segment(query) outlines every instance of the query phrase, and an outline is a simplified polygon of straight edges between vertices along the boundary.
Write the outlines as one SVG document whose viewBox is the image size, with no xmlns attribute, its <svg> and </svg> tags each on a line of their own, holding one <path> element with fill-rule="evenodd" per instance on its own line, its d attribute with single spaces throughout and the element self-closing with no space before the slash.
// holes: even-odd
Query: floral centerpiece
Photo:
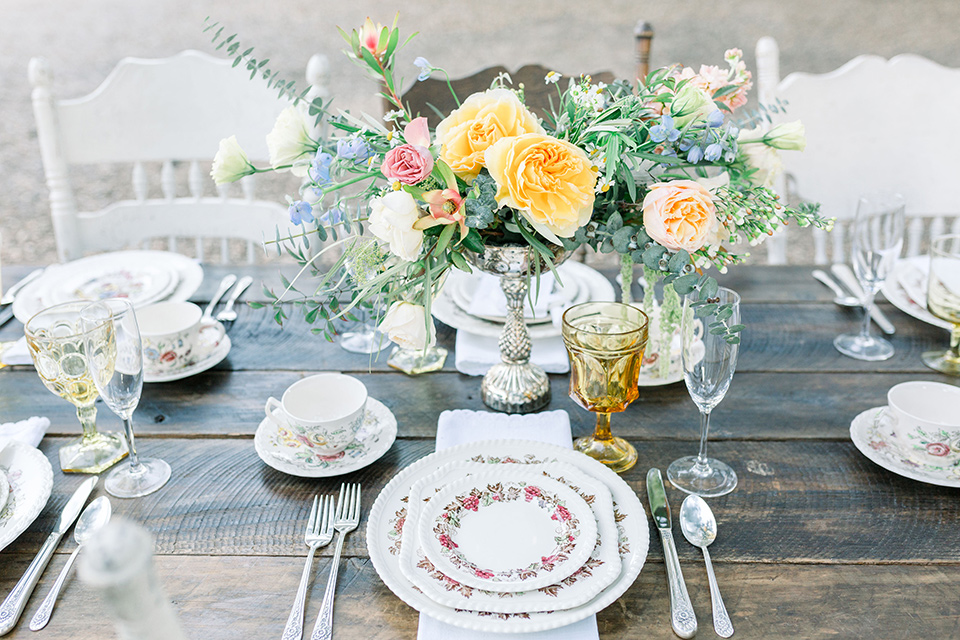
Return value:
<svg viewBox="0 0 960 640">
<path fill-rule="evenodd" d="M 525 107 L 523 90 L 502 74 L 487 91 L 456 99 L 458 106 L 431 132 L 425 120 L 402 103 L 396 56 L 401 46 L 398 28 L 375 25 L 368 19 L 361 29 L 343 34 L 349 56 L 380 84 L 382 95 L 395 108 L 381 119 L 342 112 L 332 115 L 321 102 L 303 100 L 286 109 L 267 138 L 272 166 L 254 168 L 233 137 L 222 142 L 211 172 L 218 185 L 261 171 L 292 171 L 305 179 L 299 197 L 289 199 L 290 219 L 301 231 L 268 242 L 291 253 L 302 265 L 301 275 L 278 292 L 268 291 L 277 321 L 285 319 L 284 301 L 301 306 L 317 332 L 332 340 L 335 319 L 375 299 L 384 310 L 379 328 L 401 347 L 422 348 L 435 340 L 430 305 L 450 268 L 471 272 L 471 256 L 493 246 L 516 245 L 528 248 L 547 269 L 553 269 L 557 254 L 586 244 L 600 252 L 618 252 L 623 266 L 625 295 L 628 299 L 634 263 L 642 263 L 649 293 L 660 278 L 669 285 L 661 322 L 676 323 L 676 296 L 699 290 L 703 310 L 715 312 L 716 280 L 702 272 L 712 266 L 722 271 L 747 257 L 736 246 L 757 243 L 793 218 L 800 226 L 830 227 L 814 206 L 785 207 L 770 188 L 778 149 L 803 149 L 803 128 L 799 122 L 749 131 L 731 117 L 744 104 L 751 80 L 736 49 L 727 53 L 728 71 L 704 66 L 698 74 L 681 66 L 657 70 L 637 82 L 595 83 L 586 75 L 568 81 L 551 72 L 544 80 L 557 86 L 555 109 L 542 120 Z M 235 57 L 254 74 L 275 79 L 248 51 Z M 336 246 L 343 249 L 331 266 L 321 270 L 318 258 Z M 442 70 L 417 57 L 420 80 Z M 325 118 L 335 134 L 322 139 L 315 134 L 318 119 Z M 737 342 L 739 328 L 721 322 L 715 327 Z M 291 84 L 280 83 L 281 92 L 302 100 Z M 227 49 L 232 55 L 241 48 L 236 40 Z M 317 251 L 316 241 L 332 241 Z"/>
</svg>

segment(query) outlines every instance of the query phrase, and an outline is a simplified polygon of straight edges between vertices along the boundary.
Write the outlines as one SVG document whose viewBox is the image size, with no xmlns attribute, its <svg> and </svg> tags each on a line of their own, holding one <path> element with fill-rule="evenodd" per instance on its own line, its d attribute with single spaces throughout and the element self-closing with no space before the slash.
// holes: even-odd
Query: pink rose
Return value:
<svg viewBox="0 0 960 640">
<path fill-rule="evenodd" d="M 434 161 L 428 149 L 410 144 L 404 144 L 389 151 L 385 157 L 381 169 L 382 175 L 391 180 L 398 180 L 401 184 L 414 185 L 424 180 L 431 173 Z"/>
<path fill-rule="evenodd" d="M 568 509 L 561 505 L 558 505 L 553 516 L 552 515 L 550 519 L 566 521 L 570 519 L 571 515 Z"/>
<path fill-rule="evenodd" d="M 926 450 L 928 454 L 939 457 L 945 456 L 949 454 L 950 450 L 949 446 L 945 444 L 941 443 L 928 443 L 926 446 Z"/>
<path fill-rule="evenodd" d="M 691 253 L 700 249 L 705 244 L 708 234 L 717 223 L 716 209 L 709 191 L 697 182 L 690 180 L 677 180 L 671 182 L 653 184 L 643 202 L 643 220 L 646 233 L 656 242 L 672 251 L 685 250 Z"/>
<path fill-rule="evenodd" d="M 525 500 L 528 502 L 532 501 L 534 498 L 541 495 L 541 491 L 538 487 L 530 485 L 525 488 Z"/>
</svg>

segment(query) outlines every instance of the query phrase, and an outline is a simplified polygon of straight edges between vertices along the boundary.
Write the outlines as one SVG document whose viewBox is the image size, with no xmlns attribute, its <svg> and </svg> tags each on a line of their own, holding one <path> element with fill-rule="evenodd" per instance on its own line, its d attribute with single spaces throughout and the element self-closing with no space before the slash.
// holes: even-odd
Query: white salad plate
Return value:
<svg viewBox="0 0 960 640">
<path fill-rule="evenodd" d="M 2 513 L 5 506 L 7 502 L 9 495 L 9 483 L 7 479 L 6 474 L 2 471 L 0 471 L 0 513 Z"/>
<path fill-rule="evenodd" d="M 197 361 L 187 365 L 159 373 L 144 371 L 144 383 L 158 383 L 176 381 L 207 371 L 221 362 L 229 355 L 232 345 L 229 337 L 225 333 L 221 341 L 209 352 Z"/>
<path fill-rule="evenodd" d="M 257 454 L 267 465 L 279 471 L 293 476 L 313 478 L 336 476 L 352 472 L 365 467 L 382 457 L 391 447 L 397 437 L 397 422 L 391 410 L 374 398 L 368 398 L 363 422 L 354 440 L 342 451 L 332 455 L 320 455 L 288 430 L 270 418 L 263 418 L 253 439 Z"/>
<path fill-rule="evenodd" d="M 454 302 L 465 312 L 485 320 L 502 324 L 506 323 L 506 298 L 499 290 L 499 278 L 479 271 L 469 274 L 457 270 L 450 274 L 447 284 Z M 566 263 L 556 268 L 562 282 L 557 282 L 552 275 L 542 281 L 538 301 L 539 312 L 535 316 L 528 301 L 525 297 L 524 318 L 526 323 L 534 324 L 552 321 L 550 310 L 555 307 L 565 308 L 588 300 L 589 289 L 580 285 L 579 267 L 569 265 L 578 265 L 582 263 Z M 489 307 L 479 314 L 474 307 L 474 299 L 478 290 L 490 291 L 492 286 L 499 299 L 490 301 Z"/>
<path fill-rule="evenodd" d="M 9 485 L 9 494 L 5 504 L 0 510 L 0 551 L 9 545 L 36 519 L 46 504 L 51 493 L 53 481 L 52 467 L 46 457 L 37 449 L 21 442 L 12 441 L 0 450 L 0 473 L 4 474 Z"/>
<path fill-rule="evenodd" d="M 421 547 L 417 526 L 404 527 L 400 556 L 400 569 L 410 582 L 438 604 L 451 608 L 500 613 L 517 613 L 569 609 L 583 605 L 612 583 L 620 573 L 621 567 L 618 549 L 618 536 L 610 490 L 598 480 L 587 475 L 572 465 L 563 463 L 550 463 L 542 465 L 526 465 L 525 468 L 564 483 L 575 491 L 590 505 L 598 526 L 597 541 L 590 556 L 576 572 L 558 583 L 530 591 L 518 592 L 505 592 L 477 589 L 463 584 L 446 575 L 427 559 Z M 489 470 L 489 464 L 455 462 L 447 465 L 413 485 L 409 496 L 407 520 L 412 523 L 420 521 L 420 509 L 453 481 L 468 475 Z"/>
<path fill-rule="evenodd" d="M 869 409 L 860 414 L 851 422 L 850 433 L 852 441 L 863 455 L 886 470 L 907 478 L 934 485 L 949 487 L 960 487 L 960 452 L 944 442 L 928 443 L 939 445 L 932 449 L 937 455 L 909 450 L 893 437 L 896 420 L 886 406 Z"/>
<path fill-rule="evenodd" d="M 459 583 L 479 589 L 507 592 L 534 590 L 557 583 L 571 575 L 585 563 L 596 545 L 597 524 L 592 511 L 583 498 L 569 487 L 537 472 L 507 467 L 503 469 L 488 469 L 453 482 L 423 507 L 418 525 L 419 541 L 428 559 L 441 571 Z"/>
<path fill-rule="evenodd" d="M 445 449 L 425 457 L 405 468 L 390 481 L 379 494 L 368 517 L 366 540 L 371 560 L 381 579 L 399 598 L 412 607 L 442 622 L 471 630 L 502 633 L 543 631 L 568 625 L 594 614 L 617 600 L 634 582 L 645 562 L 649 543 L 649 531 L 645 510 L 634 491 L 615 473 L 596 461 L 572 450 L 540 442 L 521 440 L 491 440 L 469 443 Z M 542 465 L 557 462 L 570 464 L 608 488 L 611 492 L 617 531 L 617 541 L 620 564 L 618 576 L 614 581 L 582 605 L 563 610 L 529 611 L 514 613 L 495 613 L 442 606 L 416 587 L 405 577 L 400 567 L 400 556 L 408 511 L 409 493 L 415 483 L 445 465 L 458 462 L 465 463 Z"/>
<path fill-rule="evenodd" d="M 929 265 L 930 260 L 929 256 L 917 256 L 899 260 L 894 266 L 881 288 L 882 292 L 889 302 L 903 312 L 929 324 L 949 330 L 954 326 L 947 321 L 935 316 L 927 310 L 926 305 Z"/>
<path fill-rule="evenodd" d="M 431 310 L 436 319 L 451 327 L 464 330 L 470 333 L 499 338 L 504 326 L 503 322 L 495 322 L 472 315 L 458 305 L 449 288 L 450 276 L 437 298 L 432 301 Z M 570 267 L 569 271 L 574 274 L 579 289 L 577 297 L 583 301 L 616 301 L 615 289 L 612 284 L 604 275 L 592 268 L 581 263 L 566 263 L 560 267 Z M 556 337 L 561 335 L 561 328 L 551 322 L 539 324 L 532 324 L 527 327 L 531 339 Z"/>
<path fill-rule="evenodd" d="M 39 278 L 24 287 L 18 294 L 13 304 L 14 316 L 24 324 L 39 311 L 59 303 L 74 300 L 121 296 L 130 298 L 135 307 L 162 301 L 185 301 L 196 292 L 203 280 L 203 269 L 197 261 L 181 254 L 162 251 L 119 251 L 90 256 L 60 265 L 50 265 Z"/>
</svg>

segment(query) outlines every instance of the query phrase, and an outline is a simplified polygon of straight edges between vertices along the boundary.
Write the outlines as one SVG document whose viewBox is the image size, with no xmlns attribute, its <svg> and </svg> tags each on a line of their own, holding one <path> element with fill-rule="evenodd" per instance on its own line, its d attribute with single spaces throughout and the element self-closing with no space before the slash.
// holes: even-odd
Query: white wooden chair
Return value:
<svg viewBox="0 0 960 640">
<path fill-rule="evenodd" d="M 290 103 L 259 79 L 252 80 L 242 66 L 232 69 L 232 62 L 195 51 L 186 51 L 165 59 L 124 58 L 98 88 L 88 95 L 74 99 L 57 99 L 52 89 L 52 73 L 43 58 L 33 58 L 29 65 L 32 99 L 60 261 L 75 259 L 86 253 L 146 244 L 148 239 L 165 238 L 169 249 L 176 252 L 178 237 L 194 238 L 196 258 L 204 260 L 204 239 L 220 238 L 220 262 L 228 262 L 228 239 L 246 240 L 246 261 L 253 262 L 263 239 L 273 238 L 278 224 L 283 232 L 290 225 L 286 207 L 277 201 L 255 200 L 254 175 L 242 180 L 242 195 L 231 196 L 229 187 L 214 190 L 209 171 L 220 140 L 235 134 L 254 164 L 268 161 L 265 139 L 279 113 Z M 118 201 L 97 212 L 79 212 L 69 176 L 70 165 L 132 163 L 133 200 Z M 329 64 L 324 56 L 314 55 L 306 67 L 311 97 L 328 98 Z M 148 198 L 147 163 L 160 163 L 161 198 Z M 189 162 L 186 194 L 178 190 L 175 166 L 179 162 Z"/>
<path fill-rule="evenodd" d="M 764 37 L 756 44 L 758 97 L 761 104 L 774 105 L 778 99 L 786 103 L 785 113 L 775 115 L 774 122 L 801 119 L 806 129 L 807 146 L 804 152 L 783 152 L 781 156 L 785 172 L 779 193 L 790 198 L 821 203 L 823 213 L 838 219 L 830 238 L 833 262 L 843 262 L 846 231 L 855 215 L 859 193 L 880 190 L 896 190 L 904 195 L 909 220 L 905 242 L 905 256 L 918 255 L 930 238 L 949 231 L 960 232 L 960 203 L 953 189 L 960 172 L 960 69 L 947 68 L 918 55 L 902 54 L 889 60 L 871 55 L 858 56 L 833 72 L 823 74 L 793 73 L 780 81 L 778 48 L 774 38 Z M 786 233 L 767 242 L 769 263 L 786 263 Z M 814 230 L 815 263 L 828 263 L 827 233 Z"/>
</svg>

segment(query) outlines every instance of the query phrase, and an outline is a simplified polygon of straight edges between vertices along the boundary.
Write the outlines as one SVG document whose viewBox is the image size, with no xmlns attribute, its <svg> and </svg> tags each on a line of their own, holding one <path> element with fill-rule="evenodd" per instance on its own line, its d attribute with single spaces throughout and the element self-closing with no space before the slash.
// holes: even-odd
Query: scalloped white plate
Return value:
<svg viewBox="0 0 960 640">
<path fill-rule="evenodd" d="M 926 303 L 927 283 L 930 259 L 927 255 L 898 260 L 882 286 L 881 291 L 890 303 L 905 313 L 926 323 L 945 329 L 950 330 L 953 325 L 947 321 L 935 316 L 927 310 Z M 910 291 L 914 291 L 914 295 L 910 295 Z"/>
<path fill-rule="evenodd" d="M 0 511 L 0 551 L 9 545 L 36 519 L 46 504 L 52 491 L 53 473 L 49 461 L 38 449 L 13 440 L 0 451 L 0 470 L 6 477 L 9 484 L 9 495 L 6 503 Z"/>
</svg>

